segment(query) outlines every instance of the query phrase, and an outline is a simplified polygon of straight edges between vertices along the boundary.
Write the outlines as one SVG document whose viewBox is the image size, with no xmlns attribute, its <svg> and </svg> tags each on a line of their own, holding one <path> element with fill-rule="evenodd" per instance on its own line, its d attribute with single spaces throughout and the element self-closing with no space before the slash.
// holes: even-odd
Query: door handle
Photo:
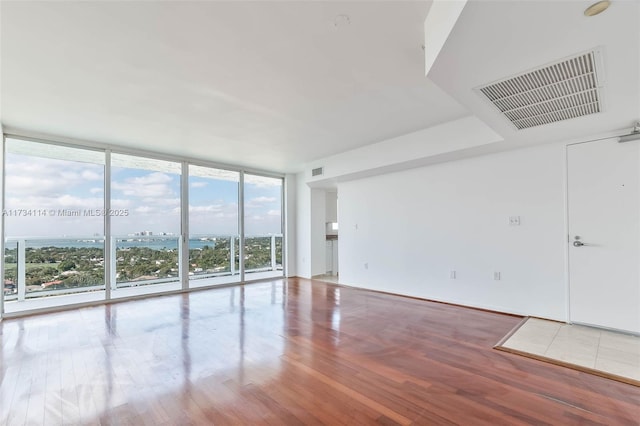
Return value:
<svg viewBox="0 0 640 426">
<path fill-rule="evenodd" d="M 587 245 L 587 244 L 584 243 L 578 240 L 577 240 L 573 242 L 573 246 L 575 247 L 579 247 Z"/>
</svg>

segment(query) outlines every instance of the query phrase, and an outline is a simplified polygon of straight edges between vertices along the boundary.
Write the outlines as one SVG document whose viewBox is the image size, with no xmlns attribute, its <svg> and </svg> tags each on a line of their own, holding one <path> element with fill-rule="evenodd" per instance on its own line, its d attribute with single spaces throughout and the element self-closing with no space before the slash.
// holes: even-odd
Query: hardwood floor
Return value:
<svg viewBox="0 0 640 426">
<path fill-rule="evenodd" d="M 270 282 L 195 292 L 9 320 L 0 321 L 0 425 L 110 424 L 127 425 L 230 424 L 267 425 L 454 424 L 555 424 L 640 424 L 640 388 L 492 349 L 493 345 L 521 320 L 517 317 L 388 295 L 301 279 L 281 279 Z"/>
</svg>

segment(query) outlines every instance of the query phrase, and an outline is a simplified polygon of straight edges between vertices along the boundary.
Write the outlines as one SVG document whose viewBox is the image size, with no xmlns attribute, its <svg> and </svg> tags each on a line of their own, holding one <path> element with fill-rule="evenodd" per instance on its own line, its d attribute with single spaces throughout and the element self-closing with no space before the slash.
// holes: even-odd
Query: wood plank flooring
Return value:
<svg viewBox="0 0 640 426">
<path fill-rule="evenodd" d="M 493 345 L 519 322 L 521 318 L 349 288 L 303 279 L 281 279 L 270 282 L 209 290 L 1 321 L 0 326 L 0 424 L 5 425 L 129 425 L 368 425 L 529 424 L 542 425 L 599 424 L 640 425 L 640 388 L 492 349 Z"/>
</svg>

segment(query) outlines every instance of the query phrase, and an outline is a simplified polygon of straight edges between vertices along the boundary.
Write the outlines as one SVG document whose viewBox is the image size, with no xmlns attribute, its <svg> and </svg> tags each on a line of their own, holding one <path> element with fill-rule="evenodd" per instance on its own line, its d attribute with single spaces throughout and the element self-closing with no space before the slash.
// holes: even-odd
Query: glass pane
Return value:
<svg viewBox="0 0 640 426">
<path fill-rule="evenodd" d="M 16 241 L 8 241 L 5 243 L 4 266 L 4 293 L 5 301 L 17 300 L 17 269 L 18 249 Z"/>
<path fill-rule="evenodd" d="M 181 219 L 180 218 L 180 185 L 181 163 L 113 153 L 111 157 L 111 208 L 114 213 L 111 218 L 112 243 L 115 250 L 114 260 L 116 285 L 112 286 L 114 298 L 163 291 L 179 289 Z"/>
<path fill-rule="evenodd" d="M 3 213 L 5 221 L 5 262 L 4 292 L 8 302 L 5 308 L 9 312 L 104 299 L 104 206 L 103 199 L 104 177 L 104 152 L 72 148 L 8 138 L 6 142 L 7 153 L 5 159 L 5 209 Z"/>
<path fill-rule="evenodd" d="M 244 254 L 245 272 L 245 279 L 250 280 L 271 277 L 279 277 L 283 276 L 282 257 L 282 197 L 283 179 L 245 174 L 244 184 L 245 228 L 245 250 Z"/>
<path fill-rule="evenodd" d="M 239 251 L 238 207 L 239 173 L 235 172 L 205 167 L 189 165 L 189 278 L 191 287 L 198 287 L 239 281 Z"/>
</svg>

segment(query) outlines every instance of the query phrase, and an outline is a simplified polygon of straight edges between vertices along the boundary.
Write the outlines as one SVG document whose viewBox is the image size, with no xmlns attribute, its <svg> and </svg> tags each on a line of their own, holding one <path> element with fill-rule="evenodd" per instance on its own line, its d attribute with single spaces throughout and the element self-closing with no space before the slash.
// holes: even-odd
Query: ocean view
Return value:
<svg viewBox="0 0 640 426">
<path fill-rule="evenodd" d="M 124 237 L 116 239 L 118 249 L 124 248 L 145 247 L 155 250 L 172 250 L 177 249 L 179 236 L 154 238 L 142 237 L 135 237 Z M 82 238 L 78 239 L 27 239 L 27 247 L 34 248 L 54 247 L 63 248 L 102 248 L 104 244 L 104 240 L 98 238 L 94 239 L 90 238 Z M 207 246 L 214 246 L 216 241 L 225 240 L 229 240 L 230 237 L 223 237 L 211 237 L 207 239 L 202 239 L 206 237 L 193 238 L 189 239 L 189 249 L 201 249 Z M 15 246 L 15 240 L 10 240 L 5 243 L 5 247 L 8 248 Z M 245 239 L 253 238 L 249 236 Z"/>
</svg>

